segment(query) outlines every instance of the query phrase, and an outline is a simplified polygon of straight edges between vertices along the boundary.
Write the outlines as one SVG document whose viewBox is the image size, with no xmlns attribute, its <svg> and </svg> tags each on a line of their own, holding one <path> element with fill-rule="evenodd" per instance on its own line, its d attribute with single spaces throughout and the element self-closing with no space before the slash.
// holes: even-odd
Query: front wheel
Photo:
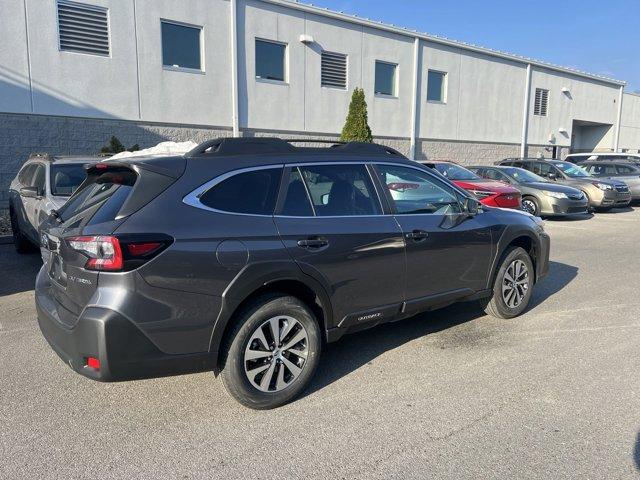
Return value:
<svg viewBox="0 0 640 480">
<path fill-rule="evenodd" d="M 538 201 L 535 197 L 529 196 L 525 196 L 522 200 L 522 210 L 532 215 L 536 216 L 540 216 L 540 206 Z"/>
<path fill-rule="evenodd" d="M 273 294 L 258 298 L 239 314 L 234 328 L 226 335 L 221 362 L 221 378 L 226 389 L 240 404 L 253 409 L 271 409 L 287 403 L 300 394 L 310 382 L 318 363 L 321 349 L 321 332 L 317 321 L 312 311 L 301 301 L 294 296 Z"/>
<path fill-rule="evenodd" d="M 514 247 L 505 254 L 499 266 L 494 282 L 492 296 L 484 301 L 483 307 L 486 314 L 505 319 L 519 316 L 527 307 L 531 297 L 535 272 L 530 256 L 522 247 Z"/>
</svg>

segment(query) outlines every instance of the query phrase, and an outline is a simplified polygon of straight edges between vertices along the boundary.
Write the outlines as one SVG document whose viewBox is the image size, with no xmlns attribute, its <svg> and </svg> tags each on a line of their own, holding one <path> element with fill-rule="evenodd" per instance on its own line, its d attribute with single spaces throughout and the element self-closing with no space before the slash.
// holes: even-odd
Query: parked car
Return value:
<svg viewBox="0 0 640 480">
<path fill-rule="evenodd" d="M 484 204 L 489 206 L 518 209 L 521 209 L 521 196 L 520 191 L 502 182 L 483 179 L 475 173 L 457 164 L 451 162 L 437 161 L 423 161 L 422 163 L 427 166 L 436 170 L 443 176 L 458 186 L 472 193 Z"/>
<path fill-rule="evenodd" d="M 548 181 L 537 175 L 522 168 L 506 166 L 479 166 L 468 168 L 483 178 L 504 182 L 517 188 L 522 193 L 522 209 L 530 214 L 543 217 L 579 215 L 587 213 L 588 207 L 588 200 L 584 193 L 578 189 Z"/>
<path fill-rule="evenodd" d="M 497 163 L 504 166 L 513 166 L 526 169 L 548 180 L 573 187 L 582 190 L 588 199 L 590 208 L 605 211 L 617 207 L 623 207 L 629 205 L 631 198 L 629 187 L 623 182 L 616 180 L 606 180 L 594 177 L 579 166 L 566 161 L 535 159 L 506 159 Z"/>
<path fill-rule="evenodd" d="M 622 181 L 629 186 L 632 201 L 636 201 L 640 200 L 640 167 L 631 162 L 619 161 L 608 161 L 604 162 L 594 161 L 580 162 L 580 166 L 595 177 L 609 179 L 613 179 Z"/>
<path fill-rule="evenodd" d="M 27 160 L 11 183 L 9 189 L 9 198 L 10 220 L 13 233 L 14 245 L 19 253 L 24 253 L 40 243 L 38 227 L 51 211 L 61 207 L 86 177 L 84 165 L 97 162 L 101 157 L 83 156 L 79 157 L 61 156 L 53 156 L 46 154 L 33 154 Z"/>
<path fill-rule="evenodd" d="M 387 147 L 352 142 L 329 148 L 298 148 L 280 139 L 233 138 L 208 141 L 183 156 L 126 159 L 93 165 L 83 186 L 42 227 L 44 265 L 37 276 L 35 298 L 41 332 L 65 363 L 82 375 L 96 380 L 111 381 L 207 370 L 219 373 L 228 392 L 242 404 L 255 409 L 273 408 L 291 400 L 307 386 L 318 363 L 323 341 L 335 341 L 343 335 L 460 301 L 478 300 L 488 313 L 505 319 L 517 316 L 527 308 L 534 285 L 548 273 L 549 238 L 540 219 L 520 211 L 489 208 L 439 175 Z M 403 192 L 389 183 L 410 185 Z"/>
<path fill-rule="evenodd" d="M 607 162 L 614 161 L 618 162 L 621 161 L 625 161 L 630 162 L 640 167 L 640 154 L 620 153 L 613 153 L 593 152 L 591 153 L 584 153 L 570 154 L 564 159 L 567 161 L 580 164 L 589 161 L 603 161 Z"/>
</svg>

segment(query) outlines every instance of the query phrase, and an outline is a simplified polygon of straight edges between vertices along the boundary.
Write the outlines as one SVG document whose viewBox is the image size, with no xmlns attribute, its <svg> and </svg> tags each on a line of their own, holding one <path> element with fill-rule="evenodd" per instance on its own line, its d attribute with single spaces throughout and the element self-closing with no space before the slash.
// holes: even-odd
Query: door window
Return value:
<svg viewBox="0 0 640 480">
<path fill-rule="evenodd" d="M 507 177 L 503 174 L 500 171 L 491 169 L 487 169 L 484 174 L 483 177 L 489 179 L 505 182 L 509 181 Z"/>
<path fill-rule="evenodd" d="M 425 172 L 412 168 L 388 165 L 377 165 L 381 181 L 387 188 L 393 201 L 397 214 L 441 214 L 461 212 L 461 207 L 454 190 Z"/>
<path fill-rule="evenodd" d="M 335 164 L 326 165 L 300 166 L 299 171 L 304 181 L 316 216 L 356 216 L 381 214 L 382 210 L 369 174 L 365 166 L 360 164 Z M 299 187 L 295 186 L 296 191 L 295 196 L 302 196 Z"/>
<path fill-rule="evenodd" d="M 305 217 L 310 216 L 314 216 L 314 210 L 310 202 L 306 186 L 303 181 L 302 176 L 298 167 L 294 167 L 291 171 L 284 202 L 283 203 L 281 214 L 285 216 L 301 216 Z"/>
<path fill-rule="evenodd" d="M 635 169 L 629 166 L 623 165 L 617 165 L 617 172 L 620 174 L 635 174 L 640 173 Z"/>
<path fill-rule="evenodd" d="M 550 173 L 557 173 L 556 169 L 551 165 L 547 163 L 541 162 L 534 162 L 533 168 L 533 172 L 543 177 L 548 178 Z"/>
</svg>

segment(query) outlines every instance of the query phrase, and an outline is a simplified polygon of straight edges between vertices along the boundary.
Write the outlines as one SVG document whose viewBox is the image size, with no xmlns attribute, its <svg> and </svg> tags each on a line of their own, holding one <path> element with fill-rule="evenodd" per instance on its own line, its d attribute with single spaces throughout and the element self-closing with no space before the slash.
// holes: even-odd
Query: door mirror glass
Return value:
<svg viewBox="0 0 640 480">
<path fill-rule="evenodd" d="M 35 198 L 39 196 L 39 192 L 37 187 L 33 186 L 28 186 L 30 187 L 24 187 L 20 189 L 20 194 L 22 197 L 29 198 Z"/>
<path fill-rule="evenodd" d="M 464 201 L 464 208 L 466 213 L 472 216 L 473 216 L 480 212 L 481 211 L 481 207 L 482 203 L 477 200 L 472 198 L 466 197 Z"/>
</svg>

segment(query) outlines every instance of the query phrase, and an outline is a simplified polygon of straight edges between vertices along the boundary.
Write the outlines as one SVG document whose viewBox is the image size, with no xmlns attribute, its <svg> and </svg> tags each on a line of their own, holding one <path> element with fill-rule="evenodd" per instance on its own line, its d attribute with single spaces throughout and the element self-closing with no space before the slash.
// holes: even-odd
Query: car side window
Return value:
<svg viewBox="0 0 640 480">
<path fill-rule="evenodd" d="M 44 165 L 36 164 L 35 172 L 31 180 L 30 185 L 31 186 L 37 187 L 39 192 L 44 192 L 45 186 L 45 175 L 46 173 Z"/>
<path fill-rule="evenodd" d="M 458 213 L 462 211 L 460 203 L 454 190 L 444 183 L 423 171 L 407 167 L 391 165 L 376 165 L 381 181 L 387 188 L 393 201 L 397 214 L 435 214 Z"/>
<path fill-rule="evenodd" d="M 543 177 L 548 178 L 550 173 L 554 173 L 557 174 L 556 168 L 547 163 L 541 162 L 534 162 L 533 172 Z"/>
<path fill-rule="evenodd" d="M 225 212 L 260 215 L 273 215 L 282 169 L 278 168 L 269 168 L 267 169 L 258 169 L 235 174 L 215 185 L 200 196 L 200 202 L 207 207 Z"/>
<path fill-rule="evenodd" d="M 489 179 L 505 182 L 508 182 L 508 179 L 499 171 L 491 169 L 486 169 L 484 174 L 483 177 Z"/>
<path fill-rule="evenodd" d="M 299 170 L 310 198 L 316 216 L 357 216 L 382 214 L 382 209 L 370 176 L 364 164 L 346 164 L 300 166 Z M 301 197 L 301 192 L 295 194 Z M 300 192 L 299 187 L 294 188 Z"/>
<path fill-rule="evenodd" d="M 22 186 L 29 186 L 33 175 L 36 164 L 32 163 L 24 166 L 19 173 L 18 180 Z"/>
<path fill-rule="evenodd" d="M 314 211 L 308 195 L 307 188 L 303 180 L 299 167 L 293 167 L 289 176 L 289 180 L 285 197 L 281 211 L 281 215 L 288 216 L 314 216 Z"/>
<path fill-rule="evenodd" d="M 618 165 L 616 166 L 618 174 L 633 174 L 638 172 L 631 167 L 623 165 Z"/>
</svg>

